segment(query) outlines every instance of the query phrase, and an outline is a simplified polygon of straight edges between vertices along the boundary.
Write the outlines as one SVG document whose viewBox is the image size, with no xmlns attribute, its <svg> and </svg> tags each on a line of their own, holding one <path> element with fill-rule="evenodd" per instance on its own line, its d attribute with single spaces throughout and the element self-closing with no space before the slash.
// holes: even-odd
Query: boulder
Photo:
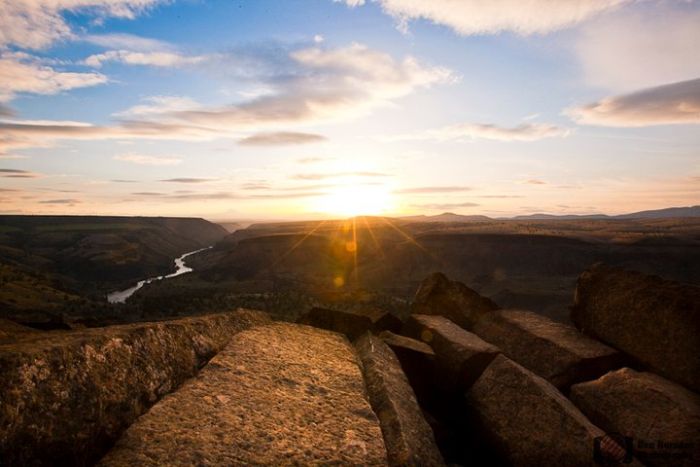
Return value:
<svg viewBox="0 0 700 467">
<path fill-rule="evenodd" d="M 2 379 L 0 391 L 0 464 L 10 466 L 57 465 L 92 465 L 130 424 L 160 398 L 191 377 L 239 331 L 268 322 L 269 318 L 263 312 L 239 311 L 153 323 L 145 323 L 72 331 L 37 332 L 25 336 L 18 342 L 0 345 L 0 372 Z"/>
<path fill-rule="evenodd" d="M 435 353 L 429 345 L 416 339 L 396 334 L 390 331 L 383 331 L 378 335 L 391 349 L 398 359 L 405 374 L 419 401 L 424 401 L 428 396 L 433 381 L 435 362 Z"/>
<path fill-rule="evenodd" d="M 640 372 L 628 368 L 624 368 L 606 375 L 595 381 L 574 385 L 571 389 L 571 399 L 592 422 L 608 432 L 615 432 L 632 438 L 636 455 L 641 461 L 650 466 L 669 467 L 700 466 L 700 396 L 692 391 L 652 373 Z"/>
<path fill-rule="evenodd" d="M 548 318 L 529 311 L 513 310 L 500 310 L 492 313 L 474 324 L 472 331 L 488 342 L 499 347 L 503 354 L 547 380 L 559 389 L 566 390 L 574 383 L 594 379 L 614 369 L 622 367 L 624 363 L 623 356 L 618 351 L 588 337 L 572 326 L 556 322 Z"/>
<path fill-rule="evenodd" d="M 634 358 L 638 363 L 652 371 L 684 385 L 696 392 L 700 392 L 700 287 L 673 282 L 656 277 L 605 266 L 598 264 L 583 273 L 578 280 L 572 312 L 572 321 L 582 331 L 597 338 Z"/>
<path fill-rule="evenodd" d="M 103 466 L 285 465 L 387 465 L 387 456 L 380 425 L 367 399 L 362 373 L 353 348 L 342 335 L 310 327 L 287 323 L 277 323 L 247 330 L 234 336 L 228 346 L 209 362 L 197 376 L 163 399 L 132 425 L 99 464 Z"/>
<path fill-rule="evenodd" d="M 304 324 L 345 334 L 351 341 L 356 339 L 368 331 L 376 333 L 386 330 L 390 330 L 397 331 L 402 326 L 402 322 L 396 317 L 389 312 L 377 308 L 371 307 L 349 310 L 340 310 L 315 307 L 298 318 L 297 323 Z"/>
<path fill-rule="evenodd" d="M 475 322 L 485 315 L 499 308 L 496 304 L 489 299 L 482 296 L 462 283 L 455 281 L 450 281 L 443 273 L 433 273 L 423 280 L 417 292 L 411 307 L 411 312 L 415 314 L 434 315 L 444 316 L 465 329 L 470 329 Z"/>
<path fill-rule="evenodd" d="M 371 404 L 380 421 L 390 466 L 440 466 L 445 464 L 435 442 L 432 430 L 424 418 L 413 391 L 394 353 L 382 339 L 367 333 L 355 342 L 355 347 L 362 364 L 364 377 Z"/>
<path fill-rule="evenodd" d="M 466 394 L 467 400 L 476 417 L 476 422 L 481 428 L 483 433 L 510 465 L 519 466 L 535 466 L 552 465 L 573 467 L 580 466 L 592 467 L 598 465 L 594 459 L 595 439 L 604 435 L 603 431 L 594 425 L 567 399 L 550 383 L 504 356 L 498 355 Z"/>
<path fill-rule="evenodd" d="M 467 388 L 480 376 L 482 372 L 500 352 L 498 348 L 484 341 L 476 335 L 465 330 L 445 317 L 436 315 L 422 315 L 414 314 L 408 319 L 405 329 L 406 333 L 429 344 L 435 353 L 436 357 L 436 383 L 444 390 L 451 392 L 458 392 Z"/>
</svg>

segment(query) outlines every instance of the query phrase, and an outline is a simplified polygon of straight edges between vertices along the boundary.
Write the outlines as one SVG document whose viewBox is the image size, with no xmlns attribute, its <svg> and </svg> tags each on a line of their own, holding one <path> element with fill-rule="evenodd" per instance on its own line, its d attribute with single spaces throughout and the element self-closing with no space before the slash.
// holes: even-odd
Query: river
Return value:
<svg viewBox="0 0 700 467">
<path fill-rule="evenodd" d="M 191 272 L 194 270 L 185 264 L 185 258 L 205 250 L 212 248 L 212 246 L 208 247 L 199 249 L 194 251 L 188 252 L 182 255 L 174 260 L 175 270 L 173 273 L 163 276 L 158 276 L 142 280 L 135 285 L 127 289 L 110 293 L 106 296 L 109 303 L 124 303 L 128 298 L 145 285 L 155 281 L 166 279 L 174 277 Z"/>
</svg>

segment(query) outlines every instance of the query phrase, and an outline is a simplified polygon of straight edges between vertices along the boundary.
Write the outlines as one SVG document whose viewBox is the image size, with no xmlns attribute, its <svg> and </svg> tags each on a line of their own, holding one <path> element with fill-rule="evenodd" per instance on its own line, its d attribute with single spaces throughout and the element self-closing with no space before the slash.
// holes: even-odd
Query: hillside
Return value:
<svg viewBox="0 0 700 467">
<path fill-rule="evenodd" d="M 224 237 L 227 233 L 222 227 L 202 219 L 188 218 L 107 217 L 89 216 L 0 216 L 0 306 L 5 317 L 34 313 L 40 321 L 42 314 L 80 305 L 88 301 L 102 301 L 104 293 L 146 277 L 171 272 L 173 258 L 185 252 L 211 245 Z"/>
<path fill-rule="evenodd" d="M 214 249 L 192 258 L 193 274 L 146 287 L 133 296 L 134 305 L 151 313 L 162 309 L 177 310 L 235 305 L 259 307 L 294 318 L 295 308 L 303 304 L 332 304 L 336 306 L 357 306 L 358 301 L 387 303 L 396 300 L 407 303 L 420 280 L 433 271 L 441 270 L 506 306 L 532 309 L 560 321 L 567 321 L 571 295 L 578 272 L 600 261 L 695 284 L 700 276 L 700 219 L 499 221 L 463 222 L 416 222 L 376 217 L 343 221 L 303 222 L 260 224 L 235 232 L 217 244 Z"/>
</svg>

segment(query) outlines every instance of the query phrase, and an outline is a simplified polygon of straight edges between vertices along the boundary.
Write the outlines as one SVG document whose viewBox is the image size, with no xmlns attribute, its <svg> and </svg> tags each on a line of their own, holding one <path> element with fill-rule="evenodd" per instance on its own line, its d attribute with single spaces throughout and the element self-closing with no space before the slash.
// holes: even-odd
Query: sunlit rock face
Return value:
<svg viewBox="0 0 700 467">
<path fill-rule="evenodd" d="M 417 292 L 411 308 L 412 313 L 431 315 L 442 315 L 466 329 L 471 329 L 475 322 L 488 313 L 498 309 L 497 305 L 489 299 L 480 295 L 459 281 L 450 281 L 443 273 L 433 273 L 422 282 Z"/>
<path fill-rule="evenodd" d="M 700 395 L 657 375 L 625 368 L 609 373 L 597 380 L 574 385 L 571 391 L 571 399 L 595 424 L 610 433 L 622 433 L 633 439 L 635 454 L 645 465 L 663 467 L 688 467 L 700 465 Z"/>
<path fill-rule="evenodd" d="M 522 466 L 557 465 L 592 467 L 598 465 L 593 458 L 594 439 L 604 434 L 602 430 L 594 425 L 567 399 L 550 383 L 502 355 L 493 361 L 467 393 L 467 399 L 475 414 L 481 430 L 509 465 Z M 635 462 L 629 465 L 640 465 Z"/>
<path fill-rule="evenodd" d="M 368 333 L 356 340 L 355 345 L 362 367 L 370 402 L 380 422 L 386 446 L 389 463 L 395 466 L 443 466 L 444 462 L 436 444 L 432 431 L 422 414 L 414 393 L 394 353 L 382 339 Z"/>
<path fill-rule="evenodd" d="M 350 343 L 339 334 L 296 324 L 278 323 L 240 332 L 199 374 L 174 393 L 166 397 L 132 425 L 99 465 L 106 466 L 167 465 L 174 466 L 211 465 L 387 465 L 387 455 L 379 423 L 368 401 L 359 362 Z"/>
<path fill-rule="evenodd" d="M 402 322 L 395 316 L 389 312 L 377 308 L 369 307 L 364 307 L 352 310 L 341 310 L 315 307 L 298 318 L 297 322 L 299 323 L 334 331 L 346 335 L 349 339 L 353 340 L 359 337 L 366 332 L 369 331 L 377 333 L 386 330 L 397 331 L 402 327 Z"/>
<path fill-rule="evenodd" d="M 571 325 L 556 322 L 548 318 L 529 311 L 517 310 L 500 310 L 492 313 L 477 322 L 472 329 L 480 337 L 497 346 L 510 358 L 547 380 L 559 389 L 566 390 L 572 383 L 593 379 L 611 370 L 619 368 L 623 365 L 623 356 L 617 351 L 581 333 Z"/>
<path fill-rule="evenodd" d="M 617 348 L 654 372 L 680 383 L 695 391 L 700 392 L 700 287 L 669 281 L 653 276 L 600 265 L 596 265 L 582 274 L 578 280 L 571 319 L 580 330 Z"/>
<path fill-rule="evenodd" d="M 488 365 L 501 352 L 498 348 L 483 340 L 476 335 L 463 329 L 443 316 L 419 315 L 415 314 L 410 317 L 405 329 L 408 334 L 429 344 L 435 352 L 436 372 L 436 380 L 434 384 L 449 393 L 460 392 L 468 388 Z"/>
<path fill-rule="evenodd" d="M 163 396 L 177 388 L 182 382 L 191 377 L 239 331 L 270 321 L 263 312 L 240 310 L 234 312 L 168 321 L 97 328 L 75 331 L 29 332 L 14 334 L 15 342 L 0 341 L 0 373 L 2 377 L 0 388 L 0 458 L 5 465 L 91 465 L 103 454 L 125 428 Z"/>
</svg>

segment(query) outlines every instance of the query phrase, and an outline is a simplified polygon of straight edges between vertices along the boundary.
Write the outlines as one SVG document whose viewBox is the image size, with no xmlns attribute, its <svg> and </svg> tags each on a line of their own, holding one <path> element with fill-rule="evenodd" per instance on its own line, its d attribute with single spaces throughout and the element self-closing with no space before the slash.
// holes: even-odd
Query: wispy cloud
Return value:
<svg viewBox="0 0 700 467">
<path fill-rule="evenodd" d="M 459 203 L 442 203 L 420 204 L 412 204 L 413 207 L 425 209 L 430 210 L 447 210 L 461 208 L 476 207 L 480 205 L 472 202 L 461 202 Z"/>
<path fill-rule="evenodd" d="M 103 53 L 91 55 L 83 61 L 85 65 L 98 68 L 109 62 L 115 62 L 130 65 L 134 65 L 160 67 L 181 67 L 199 64 L 208 59 L 208 56 L 189 56 L 174 52 L 143 52 L 124 50 L 111 50 Z"/>
<path fill-rule="evenodd" d="M 355 177 L 359 178 L 368 177 L 372 178 L 375 177 L 389 177 L 390 175 L 382 172 L 364 171 L 356 171 L 352 172 L 345 172 L 323 173 L 303 173 L 294 175 L 290 178 L 298 180 L 320 180 L 345 177 Z"/>
<path fill-rule="evenodd" d="M 139 165 L 162 166 L 178 165 L 182 163 L 182 159 L 178 157 L 164 156 L 156 156 L 128 153 L 114 156 L 115 160 L 127 162 Z"/>
<path fill-rule="evenodd" d="M 303 157 L 296 160 L 297 163 L 304 164 L 310 164 L 327 161 L 329 160 L 333 160 L 335 158 L 329 157 L 323 157 L 312 156 L 308 157 Z"/>
<path fill-rule="evenodd" d="M 567 110 L 568 114 L 578 123 L 582 124 L 621 127 L 640 127 L 653 125 L 676 124 L 700 124 L 700 78 L 641 90 L 630 94 L 609 97 L 585 106 Z"/>
<path fill-rule="evenodd" d="M 60 71 L 50 66 L 44 65 L 32 57 L 22 53 L 0 52 L 0 102 L 12 100 L 17 94 L 25 93 L 49 95 L 73 89 L 99 85 L 107 82 L 107 77 L 103 74 L 92 72 L 74 72 Z M 9 116 L 4 111 L 0 116 Z"/>
<path fill-rule="evenodd" d="M 38 202 L 40 204 L 66 205 L 73 205 L 81 203 L 81 201 L 77 199 L 71 198 L 67 198 L 69 199 L 59 199 L 43 200 Z"/>
<path fill-rule="evenodd" d="M 0 171 L 0 177 L 9 178 L 37 178 L 41 176 L 39 174 L 25 170 L 15 169 L 6 169 L 2 168 Z"/>
<path fill-rule="evenodd" d="M 473 189 L 471 187 L 463 186 L 430 186 L 426 187 L 416 187 L 400 189 L 394 191 L 395 193 L 400 194 L 420 194 L 443 193 L 462 192 L 466 191 L 470 191 Z"/>
<path fill-rule="evenodd" d="M 537 179 L 526 179 L 528 180 L 523 180 L 519 182 L 520 184 L 539 185 L 544 185 L 548 184 L 544 181 Z"/>
<path fill-rule="evenodd" d="M 249 136 L 238 141 L 239 145 L 250 146 L 269 146 L 292 145 L 296 145 L 322 142 L 326 140 L 324 136 L 316 134 L 292 132 L 273 132 L 269 133 L 261 133 Z"/>
<path fill-rule="evenodd" d="M 398 61 L 389 55 L 358 44 L 353 44 L 345 48 L 331 49 L 316 47 L 297 49 L 289 53 L 287 67 L 282 75 L 266 74 L 258 79 L 270 85 L 272 92 L 237 104 L 217 107 L 205 107 L 188 100 L 161 97 L 118 114 L 123 120 L 112 126 L 61 124 L 57 122 L 0 122 L 0 152 L 6 152 L 11 148 L 46 146 L 63 139 L 91 140 L 108 139 L 137 139 L 208 140 L 219 138 L 238 138 L 252 131 L 260 131 L 270 127 L 332 122 L 338 119 L 355 117 L 420 89 L 440 83 L 452 82 L 456 79 L 452 72 L 444 68 L 424 65 L 410 56 Z M 102 74 L 85 74 L 94 76 L 75 76 L 78 82 L 58 88 L 92 85 L 102 82 Z M 38 87 L 31 92 L 57 92 L 55 85 L 48 88 Z M 23 89 L 12 83 L 13 88 L 4 93 L 8 96 Z M 20 75 L 13 82 L 23 80 Z M 259 57 L 262 62 L 268 57 Z"/>
<path fill-rule="evenodd" d="M 395 18 L 400 30 L 407 31 L 409 20 L 423 19 L 449 27 L 460 35 L 472 35 L 495 34 L 507 31 L 522 35 L 543 34 L 569 27 L 584 21 L 595 15 L 631 2 L 631 0 L 559 0 L 554 2 L 547 0 L 531 0 L 527 2 L 516 0 L 503 0 L 488 2 L 476 0 L 376 0 L 385 12 Z M 366 0 L 333 0 L 346 2 L 351 8 L 365 4 Z"/>
<path fill-rule="evenodd" d="M 87 14 L 95 18 L 115 17 L 119 18 L 132 19 L 145 10 L 160 2 L 160 0 L 13 0 L 0 2 L 0 46 L 14 45 L 23 48 L 38 49 L 47 47 L 56 41 L 75 38 L 75 34 L 63 16 L 64 12 Z"/>
<path fill-rule="evenodd" d="M 537 123 L 524 123 L 514 127 L 501 127 L 493 124 L 475 123 L 464 123 L 410 134 L 391 136 L 384 139 L 391 141 L 414 140 L 435 140 L 440 141 L 485 139 L 499 141 L 534 141 L 554 137 L 564 137 L 571 133 L 568 129 L 549 124 Z"/>
<path fill-rule="evenodd" d="M 184 177 L 182 178 L 173 178 L 160 180 L 161 182 L 180 183 L 192 183 L 192 184 L 212 182 L 218 179 L 204 178 L 194 178 Z"/>
</svg>

